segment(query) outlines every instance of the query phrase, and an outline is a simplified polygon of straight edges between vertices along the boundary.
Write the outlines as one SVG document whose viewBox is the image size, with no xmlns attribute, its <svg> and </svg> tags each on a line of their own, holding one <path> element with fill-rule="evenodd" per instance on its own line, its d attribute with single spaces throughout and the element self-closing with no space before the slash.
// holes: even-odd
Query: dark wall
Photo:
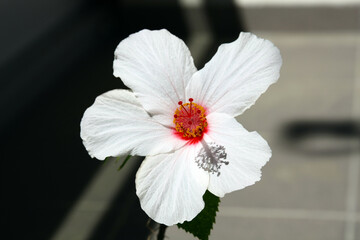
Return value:
<svg viewBox="0 0 360 240">
<path fill-rule="evenodd" d="M 13 57 L 26 48 L 28 44 L 40 38 L 58 24 L 64 21 L 68 17 L 79 9 L 83 0 L 53 0 L 49 1 L 43 0 L 32 0 L 28 1 L 18 0 L 4 0 L 0 2 L 0 28 L 2 32 L 1 37 L 0 54 L 0 66 L 5 63 L 8 59 Z"/>
</svg>

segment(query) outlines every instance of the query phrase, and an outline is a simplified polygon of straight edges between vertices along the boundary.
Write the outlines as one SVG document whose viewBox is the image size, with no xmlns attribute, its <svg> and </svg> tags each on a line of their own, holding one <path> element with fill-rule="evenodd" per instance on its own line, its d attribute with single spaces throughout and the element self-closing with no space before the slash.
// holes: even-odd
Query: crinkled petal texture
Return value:
<svg viewBox="0 0 360 240">
<path fill-rule="evenodd" d="M 204 203 L 202 197 L 208 187 L 209 179 L 208 173 L 198 168 L 194 160 L 198 151 L 201 147 L 201 143 L 196 145 L 188 145 L 170 154 L 164 154 L 147 157 L 142 164 L 137 173 L 136 178 L 136 192 L 140 200 L 142 209 L 153 219 L 159 223 L 170 225 L 192 220 L 204 207 Z"/>
<path fill-rule="evenodd" d="M 173 114 L 178 105 L 178 101 L 186 99 L 185 93 L 185 89 L 191 77 L 196 71 L 190 52 L 184 42 L 164 29 L 156 31 L 143 30 L 132 35 L 120 42 L 115 51 L 115 59 L 113 64 L 114 72 L 114 76 L 121 78 L 125 85 L 132 89 L 144 108 L 153 116 L 161 121 L 165 124 L 172 126 Z"/>
<path fill-rule="evenodd" d="M 221 167 L 221 173 L 218 177 L 216 174 L 210 174 L 209 191 L 217 196 L 222 197 L 227 193 L 244 188 L 260 180 L 261 176 L 261 169 L 271 157 L 271 150 L 266 141 L 256 132 L 249 132 L 245 129 L 231 116 L 224 114 L 213 113 L 207 117 L 209 125 L 208 133 L 204 136 L 204 140 L 209 143 L 214 142 L 219 145 L 224 146 L 227 154 L 227 161 L 230 163 Z"/>
<path fill-rule="evenodd" d="M 127 90 L 112 90 L 97 97 L 94 104 L 86 110 L 81 122 L 81 137 L 86 148 L 91 156 L 102 160 L 109 156 L 119 156 L 124 154 L 139 155 L 143 156 L 168 152 L 172 151 L 184 145 L 184 141 L 180 140 L 173 136 L 173 130 L 162 125 L 153 120 L 142 107 L 133 93 Z"/>
<path fill-rule="evenodd" d="M 194 74 L 193 78 L 191 79 L 187 88 L 187 95 L 192 97 L 195 101 L 201 105 L 206 106 L 210 113 L 214 112 L 225 113 L 231 116 L 238 116 L 255 103 L 257 99 L 272 83 L 276 82 L 279 77 L 280 68 L 282 64 L 282 60 L 279 51 L 270 41 L 259 38 L 250 33 L 241 33 L 237 40 L 228 44 L 222 44 L 211 60 L 206 64 L 204 68 Z"/>
</svg>

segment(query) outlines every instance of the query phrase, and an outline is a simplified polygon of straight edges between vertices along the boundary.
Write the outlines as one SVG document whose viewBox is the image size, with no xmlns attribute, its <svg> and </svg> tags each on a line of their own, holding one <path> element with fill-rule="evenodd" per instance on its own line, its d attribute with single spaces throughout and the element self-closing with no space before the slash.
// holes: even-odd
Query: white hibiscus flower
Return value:
<svg viewBox="0 0 360 240">
<path fill-rule="evenodd" d="M 111 156 L 135 155 L 146 156 L 136 175 L 136 191 L 143 209 L 151 218 L 160 223 L 171 225 L 191 220 L 205 207 L 202 197 L 206 190 L 221 198 L 227 193 L 252 185 L 261 178 L 261 169 L 271 156 L 271 150 L 265 140 L 257 132 L 248 132 L 234 119 L 253 104 L 260 95 L 273 83 L 277 81 L 282 61 L 279 51 L 271 42 L 257 37 L 250 33 L 241 33 L 237 40 L 228 44 L 222 44 L 212 59 L 199 72 L 195 67 L 189 51 L 183 41 L 165 30 L 154 31 L 142 30 L 121 41 L 115 51 L 114 76 L 119 77 L 131 90 L 112 90 L 97 97 L 94 104 L 85 111 L 81 124 L 81 135 L 84 145 L 91 156 L 101 160 Z"/>
</svg>

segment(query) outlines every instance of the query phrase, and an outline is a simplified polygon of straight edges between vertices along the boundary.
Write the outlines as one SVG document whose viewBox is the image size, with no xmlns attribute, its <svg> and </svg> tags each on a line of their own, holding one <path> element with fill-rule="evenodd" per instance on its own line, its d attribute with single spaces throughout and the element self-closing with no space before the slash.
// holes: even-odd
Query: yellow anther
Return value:
<svg viewBox="0 0 360 240">
<path fill-rule="evenodd" d="M 188 103 L 183 104 L 182 101 L 179 101 L 179 107 L 175 110 L 174 117 L 175 130 L 182 135 L 182 137 L 186 139 L 190 139 L 200 137 L 204 134 L 203 133 L 207 126 L 207 122 L 205 113 L 205 109 L 201 106 L 193 102 L 193 98 L 190 98 Z"/>
</svg>

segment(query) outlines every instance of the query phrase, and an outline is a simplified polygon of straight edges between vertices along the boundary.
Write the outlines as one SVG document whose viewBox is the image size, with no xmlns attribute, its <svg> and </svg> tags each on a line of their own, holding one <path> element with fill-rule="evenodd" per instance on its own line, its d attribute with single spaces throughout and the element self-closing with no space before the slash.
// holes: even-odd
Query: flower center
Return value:
<svg viewBox="0 0 360 240">
<path fill-rule="evenodd" d="M 201 106 L 193 102 L 193 98 L 189 98 L 189 103 L 183 104 L 182 100 L 178 102 L 179 106 L 175 111 L 174 115 L 174 119 L 173 121 L 175 125 L 175 130 L 184 138 L 188 140 L 190 139 L 202 137 L 203 133 L 207 126 L 207 122 L 205 113 L 205 109 Z"/>
</svg>

